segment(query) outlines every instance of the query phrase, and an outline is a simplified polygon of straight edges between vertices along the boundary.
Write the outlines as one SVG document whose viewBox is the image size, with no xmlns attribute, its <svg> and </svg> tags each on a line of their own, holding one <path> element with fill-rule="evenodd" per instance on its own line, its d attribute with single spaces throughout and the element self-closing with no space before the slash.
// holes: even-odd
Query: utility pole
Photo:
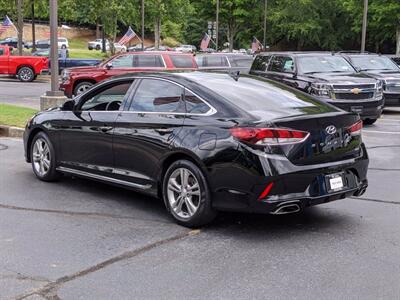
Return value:
<svg viewBox="0 0 400 300">
<path fill-rule="evenodd" d="M 267 20 L 267 0 L 265 0 L 264 7 L 264 22 L 263 39 L 263 47 L 264 49 L 262 50 L 266 51 L 266 36 Z"/>
<path fill-rule="evenodd" d="M 361 49 L 362 54 L 363 53 L 365 52 L 366 36 L 367 23 L 368 5 L 368 0 L 364 0 L 364 9 L 363 14 L 362 31 Z"/>
<path fill-rule="evenodd" d="M 141 0 L 141 30 L 142 46 L 142 51 L 144 51 L 144 33 L 145 29 L 144 26 L 145 16 L 144 12 L 145 8 L 144 5 L 144 0 Z"/>
<path fill-rule="evenodd" d="M 219 0 L 217 0 L 216 3 L 216 29 L 215 27 L 216 33 L 216 51 L 218 51 L 219 37 Z"/>
<path fill-rule="evenodd" d="M 59 70 L 58 59 L 59 61 L 58 54 L 58 5 L 57 0 L 50 0 L 50 49 L 51 71 L 51 90 L 50 94 L 48 93 L 49 96 L 56 96 L 59 91 L 59 85 L 58 78 Z"/>
<path fill-rule="evenodd" d="M 105 53 L 107 52 L 106 46 L 105 31 L 105 26 L 104 21 L 103 19 L 103 24 L 101 25 L 102 39 L 102 52 Z"/>
<path fill-rule="evenodd" d="M 22 10 L 23 4 L 23 0 L 17 0 L 17 5 L 18 23 L 18 55 L 22 55 L 23 47 L 22 43 L 23 41 L 23 18 L 23 14 Z"/>
<path fill-rule="evenodd" d="M 67 100 L 63 92 L 59 90 L 59 67 L 58 44 L 58 5 L 57 0 L 49 0 L 50 4 L 50 52 L 51 90 L 46 92 L 46 94 L 40 97 L 40 109 L 44 110 L 51 107 L 60 106 Z"/>
<path fill-rule="evenodd" d="M 32 52 L 36 51 L 36 44 L 35 27 L 35 8 L 34 1 L 36 0 L 31 0 L 31 8 L 32 26 Z"/>
</svg>

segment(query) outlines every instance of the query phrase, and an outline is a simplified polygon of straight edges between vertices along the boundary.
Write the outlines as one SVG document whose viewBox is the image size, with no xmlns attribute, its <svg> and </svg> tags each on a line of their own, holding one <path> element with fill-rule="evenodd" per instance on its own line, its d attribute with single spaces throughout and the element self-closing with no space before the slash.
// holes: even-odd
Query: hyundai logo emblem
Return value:
<svg viewBox="0 0 400 300">
<path fill-rule="evenodd" d="M 331 135 L 336 133 L 337 131 L 336 127 L 333 125 L 329 125 L 331 126 L 326 127 L 325 131 L 327 131 L 325 132 Z"/>
</svg>

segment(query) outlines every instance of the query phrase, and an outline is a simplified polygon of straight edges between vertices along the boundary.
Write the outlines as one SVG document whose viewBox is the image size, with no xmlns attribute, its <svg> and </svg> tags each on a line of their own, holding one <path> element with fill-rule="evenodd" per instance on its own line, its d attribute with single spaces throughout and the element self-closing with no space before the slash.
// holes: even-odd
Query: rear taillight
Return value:
<svg viewBox="0 0 400 300">
<path fill-rule="evenodd" d="M 265 128 L 243 127 L 238 127 L 234 128 L 231 128 L 230 131 L 233 136 L 238 139 L 245 142 L 257 145 L 266 145 L 289 144 L 300 143 L 304 141 L 308 138 L 309 134 L 308 132 L 289 129 L 273 128 Z"/>
<path fill-rule="evenodd" d="M 361 135 L 362 127 L 363 129 L 363 124 L 362 120 L 359 120 L 358 122 L 354 124 L 347 128 L 349 133 L 353 136 L 356 136 Z"/>
</svg>

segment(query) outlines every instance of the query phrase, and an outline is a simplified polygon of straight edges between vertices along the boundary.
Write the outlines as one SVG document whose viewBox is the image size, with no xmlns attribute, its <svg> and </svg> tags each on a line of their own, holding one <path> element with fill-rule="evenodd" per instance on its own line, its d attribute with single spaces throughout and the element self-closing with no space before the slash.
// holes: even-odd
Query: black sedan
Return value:
<svg viewBox="0 0 400 300">
<path fill-rule="evenodd" d="M 102 82 L 73 100 L 67 102 L 61 107 L 38 113 L 27 124 L 24 136 L 26 162 L 31 162 L 35 175 L 42 181 L 53 181 L 64 173 L 122 186 L 162 198 L 168 210 L 178 223 L 191 227 L 205 224 L 211 221 L 219 210 L 229 210 L 278 214 L 295 213 L 309 206 L 347 197 L 361 195 L 367 187 L 368 156 L 361 137 L 362 123 L 358 115 L 343 111 L 302 92 L 270 80 L 247 75 L 237 76 L 219 73 L 188 72 L 184 73 L 141 73 L 125 75 Z"/>
</svg>

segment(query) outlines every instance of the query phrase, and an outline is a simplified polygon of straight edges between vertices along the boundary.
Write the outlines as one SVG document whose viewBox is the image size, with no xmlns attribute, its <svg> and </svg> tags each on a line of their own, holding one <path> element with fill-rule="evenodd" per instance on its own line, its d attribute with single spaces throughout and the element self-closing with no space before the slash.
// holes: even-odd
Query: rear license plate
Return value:
<svg viewBox="0 0 400 300">
<path fill-rule="evenodd" d="M 351 112 L 354 112 L 359 114 L 363 112 L 363 107 L 361 106 L 351 106 L 351 109 L 350 107 Z"/>
<path fill-rule="evenodd" d="M 328 192 L 333 192 L 341 190 L 344 188 L 344 184 L 343 175 L 342 173 L 337 173 L 339 174 L 334 174 L 328 175 L 326 176 L 328 188 Z"/>
</svg>

